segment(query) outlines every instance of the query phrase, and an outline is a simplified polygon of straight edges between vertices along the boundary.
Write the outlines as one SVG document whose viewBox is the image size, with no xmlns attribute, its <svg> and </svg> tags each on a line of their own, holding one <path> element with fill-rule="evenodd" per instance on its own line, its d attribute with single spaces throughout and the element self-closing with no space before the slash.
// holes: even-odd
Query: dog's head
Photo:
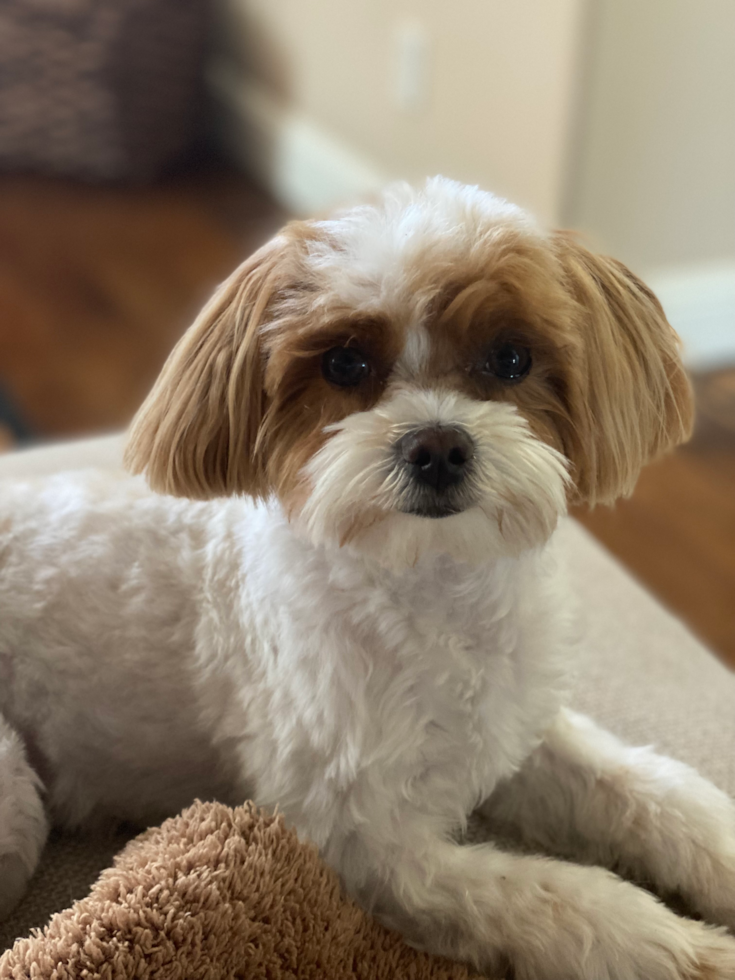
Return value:
<svg viewBox="0 0 735 980">
<path fill-rule="evenodd" d="M 418 191 L 402 185 L 389 188 L 377 203 L 348 210 L 329 220 L 292 223 L 240 267 L 219 289 L 174 351 L 132 427 L 126 458 L 134 472 L 145 470 L 154 490 L 197 498 L 236 494 L 279 497 L 287 513 L 316 542 L 351 546 L 394 566 L 414 563 L 424 553 L 443 552 L 467 562 L 517 552 L 545 541 L 570 500 L 607 503 L 631 491 L 642 464 L 687 437 L 693 416 L 690 389 L 678 355 L 678 341 L 654 295 L 618 261 L 592 255 L 569 234 L 541 232 L 524 212 L 488 193 L 436 177 Z"/>
</svg>

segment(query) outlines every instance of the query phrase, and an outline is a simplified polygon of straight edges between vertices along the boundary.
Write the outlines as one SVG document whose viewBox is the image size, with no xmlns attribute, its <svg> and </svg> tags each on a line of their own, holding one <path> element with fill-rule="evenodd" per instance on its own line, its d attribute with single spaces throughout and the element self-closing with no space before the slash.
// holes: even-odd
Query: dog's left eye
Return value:
<svg viewBox="0 0 735 980">
<path fill-rule="evenodd" d="M 510 382 L 517 382 L 523 379 L 529 372 L 532 364 L 531 351 L 526 347 L 514 342 L 503 342 L 491 351 L 483 367 L 484 373 L 490 374 L 503 381 Z"/>
<path fill-rule="evenodd" d="M 324 377 L 328 382 L 341 387 L 354 387 L 360 384 L 370 373 L 370 362 L 367 356 L 357 348 L 347 347 L 336 347 L 327 351 L 322 357 L 322 372 Z"/>
</svg>

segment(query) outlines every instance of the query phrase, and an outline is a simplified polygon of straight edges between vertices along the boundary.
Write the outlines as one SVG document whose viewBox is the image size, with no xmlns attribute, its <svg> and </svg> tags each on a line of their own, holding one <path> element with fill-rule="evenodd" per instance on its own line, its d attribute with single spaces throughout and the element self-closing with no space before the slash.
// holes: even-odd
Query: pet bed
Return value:
<svg viewBox="0 0 735 980">
<path fill-rule="evenodd" d="M 412 950 L 398 935 L 383 928 L 342 895 L 337 877 L 320 859 L 315 846 L 301 842 L 280 817 L 264 814 L 250 804 L 233 810 L 221 804 L 199 803 L 134 840 L 117 858 L 114 867 L 104 872 L 88 897 L 54 916 L 45 930 L 19 942 L 0 959 L 0 980 L 63 980 L 82 977 L 92 980 L 217 980 L 221 978 L 315 978 L 380 980 L 404 976 L 416 980 L 468 980 L 477 975 L 462 966 Z"/>
<path fill-rule="evenodd" d="M 574 522 L 566 521 L 560 530 L 580 608 L 584 654 L 573 703 L 629 743 L 652 743 L 663 752 L 691 764 L 727 792 L 735 795 L 735 675 L 718 662 L 676 619 L 664 611 L 627 573 Z M 311 885 L 296 885 L 290 870 L 292 840 L 278 821 L 259 824 L 253 809 L 215 809 L 190 811 L 135 843 L 120 860 L 117 870 L 107 872 L 88 901 L 55 919 L 45 937 L 19 942 L 4 960 L 0 977 L 56 977 L 85 976 L 77 959 L 73 973 L 59 962 L 59 928 L 84 928 L 89 936 L 104 935 L 108 952 L 122 942 L 126 919 L 113 902 L 103 923 L 100 901 L 124 896 L 115 884 L 122 873 L 141 875 L 142 893 L 162 903 L 169 893 L 161 880 L 146 893 L 142 883 L 162 871 L 161 861 L 178 861 L 188 875 L 204 874 L 212 855 L 204 844 L 185 855 L 173 844 L 177 857 L 164 857 L 177 827 L 182 829 L 207 811 L 212 831 L 236 840 L 271 840 L 275 849 L 249 887 L 264 887 L 259 910 L 266 918 L 257 928 L 279 921 L 287 933 L 283 940 L 270 933 L 270 949 L 289 949 L 311 972 L 288 972 L 287 961 L 278 961 L 282 976 L 467 976 L 467 972 L 421 973 L 417 964 L 401 966 L 402 973 L 356 972 L 366 964 L 377 971 L 371 945 L 378 936 L 351 906 L 342 907 L 328 871 L 318 870 L 303 853 L 298 859 L 309 872 Z M 54 838 L 26 899 L 12 919 L 0 924 L 0 950 L 45 921 L 49 914 L 84 896 L 96 873 L 104 868 L 124 839 Z M 115 437 L 4 455 L 0 460 L 0 476 L 30 475 L 89 465 L 120 471 L 121 440 Z M 353 969 L 353 973 L 325 972 L 317 963 L 294 952 L 307 934 L 300 923 L 316 900 L 315 883 L 329 896 L 336 919 L 325 931 L 355 928 L 355 942 L 350 955 L 340 947 L 339 969 Z M 120 973 L 103 955 L 88 977 L 192 977 L 259 976 L 257 972 L 235 969 L 233 960 L 200 960 L 199 973 L 174 958 L 162 961 L 158 974 L 150 972 L 158 952 L 153 930 L 147 952 L 135 959 L 137 973 Z M 245 924 L 243 900 L 221 904 L 222 891 L 211 891 L 224 922 Z M 274 900 L 290 882 L 295 890 L 289 892 L 289 915 Z M 198 873 L 190 859 L 198 854 L 205 860 Z M 146 861 L 158 847 L 161 853 L 146 870 Z M 283 875 L 264 880 L 265 870 Z M 385 933 L 386 950 L 395 938 Z M 442 962 L 431 969 L 451 970 Z M 221 852 L 223 860 L 230 855 L 226 845 Z M 202 953 L 200 948 L 187 945 L 186 950 Z M 142 920 L 155 927 L 156 918 Z M 34 960 L 32 975 L 27 965 Z"/>
</svg>

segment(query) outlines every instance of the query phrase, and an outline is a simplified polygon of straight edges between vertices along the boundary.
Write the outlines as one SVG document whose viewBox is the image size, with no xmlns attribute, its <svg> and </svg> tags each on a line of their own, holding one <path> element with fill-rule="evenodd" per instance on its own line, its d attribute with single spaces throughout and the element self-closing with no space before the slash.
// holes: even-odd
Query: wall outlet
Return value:
<svg viewBox="0 0 735 980">
<path fill-rule="evenodd" d="M 431 52 L 430 38 L 426 29 L 420 21 L 412 19 L 400 22 L 394 30 L 394 58 L 395 62 L 394 89 L 395 102 L 399 109 L 407 113 L 417 114 L 428 105 L 430 92 Z"/>
</svg>

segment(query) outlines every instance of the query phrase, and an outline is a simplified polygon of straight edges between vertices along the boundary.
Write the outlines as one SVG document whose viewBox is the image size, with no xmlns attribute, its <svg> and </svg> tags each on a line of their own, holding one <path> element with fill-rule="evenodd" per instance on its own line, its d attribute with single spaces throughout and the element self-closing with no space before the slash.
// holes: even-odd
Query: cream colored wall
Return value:
<svg viewBox="0 0 735 980">
<path fill-rule="evenodd" d="M 219 26 L 210 75 L 221 114 L 219 129 L 230 149 L 292 212 L 315 213 L 362 194 L 389 178 L 442 173 L 492 189 L 533 210 L 545 223 L 578 226 L 602 249 L 620 257 L 651 282 L 683 339 L 691 365 L 704 366 L 735 360 L 735 0 L 216 0 Z M 411 112 L 396 97 L 397 35 L 408 26 L 427 40 L 426 92 Z"/>
<path fill-rule="evenodd" d="M 220 44 L 243 66 L 246 74 L 267 86 L 280 100 L 392 176 L 416 179 L 431 173 L 442 173 L 467 182 L 477 182 L 531 208 L 546 222 L 560 221 L 575 100 L 578 41 L 585 0 L 255 0 L 221 0 Z M 406 23 L 423 32 L 428 44 L 428 89 L 421 108 L 405 112 L 396 101 L 397 34 Z"/>
<path fill-rule="evenodd" d="M 589 47 L 584 124 L 569 206 L 569 220 L 589 230 L 602 246 L 642 270 L 735 259 L 735 1 L 727 0 L 595 0 Z"/>
</svg>

